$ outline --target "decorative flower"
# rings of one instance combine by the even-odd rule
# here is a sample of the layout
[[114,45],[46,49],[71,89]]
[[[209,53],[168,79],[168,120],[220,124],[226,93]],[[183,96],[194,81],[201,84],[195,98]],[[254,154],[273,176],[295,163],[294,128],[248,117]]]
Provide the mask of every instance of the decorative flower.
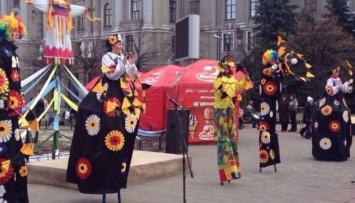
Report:
[[20,76],[18,72],[18,70],[14,69],[11,71],[11,79],[15,82],[19,81]]
[[322,138],[320,141],[320,147],[325,150],[331,149],[330,148],[332,144],[330,139],[328,138]]
[[[7,170],[2,166],[0,166],[0,184],[4,184],[6,183],[12,178],[13,174],[13,168],[11,164],[10,163],[8,170]],[[0,163],[6,161],[4,158],[0,158]]]
[[260,105],[260,111],[261,109],[260,115],[263,116],[264,116],[268,114],[270,110],[270,107],[268,103],[264,102],[263,101]]
[[118,40],[116,35],[112,35],[108,37],[108,40],[111,45],[113,45],[117,43],[118,41]]
[[7,152],[7,145],[6,147],[5,143],[0,143],[0,156],[4,156]]
[[325,88],[328,95],[332,96],[333,95],[333,91],[332,86],[328,86],[330,85],[326,86],[326,88]]
[[264,85],[266,81],[266,79],[261,79],[260,83],[262,84],[260,85]]
[[317,121],[315,122],[314,123],[314,127],[317,128],[319,127],[319,125]]
[[328,123],[330,124],[328,125],[330,130],[333,132],[336,132],[340,130],[340,126],[341,126],[340,122],[336,120],[332,120]]
[[4,186],[5,185],[0,185],[0,197],[3,197],[6,192],[6,190]]
[[334,104],[337,105],[339,105],[340,104],[338,100],[334,100]]
[[273,116],[273,111],[272,112],[271,110],[269,115],[271,119]]
[[264,69],[263,67],[262,73],[265,75],[270,76],[272,72],[272,71],[271,67],[265,67]]
[[7,106],[14,110],[17,110],[15,111],[20,112],[20,108],[22,107],[23,103],[23,99],[22,95],[18,92],[14,90],[10,90],[9,93],[9,99],[7,101]]
[[259,123],[258,130],[260,130],[265,131],[269,129],[269,126],[267,122],[265,121],[260,121]]
[[87,159],[83,158],[79,158],[76,165],[76,174],[77,174],[79,178],[84,179],[85,179],[90,176],[92,169],[91,163]]
[[269,156],[266,150],[260,150],[259,153],[259,159],[260,163],[264,163],[268,162],[269,158]]
[[270,157],[273,161],[275,158],[275,154],[274,150],[270,149],[269,154]]
[[277,88],[277,87],[275,83],[271,81],[268,81],[265,83],[266,84],[262,86],[263,90],[265,93],[265,94],[269,95],[273,95],[276,92]]
[[6,142],[10,140],[12,133],[12,124],[11,120],[1,120],[0,123],[0,143]]
[[344,121],[347,122],[349,121],[349,112],[345,110],[346,111],[344,111],[342,116]]
[[121,173],[125,173],[127,164],[124,160],[122,163],[121,169]]
[[270,133],[266,131],[263,131],[261,135],[261,142],[265,144],[269,144],[270,142]]
[[4,100],[0,99],[0,108],[4,108],[5,107],[5,103]]
[[[116,116],[115,112],[115,108],[120,107],[121,105],[120,101],[116,98],[115,97],[112,97],[108,98],[108,99],[104,101],[103,105],[104,111],[107,115],[112,117]],[[114,105],[110,107],[109,105]]]
[[87,131],[89,135],[93,136],[97,134],[99,132],[100,128],[100,119],[97,115],[93,114],[94,115],[90,115],[86,120],[85,125]]
[[327,116],[331,114],[332,112],[332,107],[329,105],[325,105],[325,106],[321,108],[321,113],[325,116]]
[[20,167],[19,172],[20,176],[23,177],[27,176],[27,167],[24,165]]
[[129,115],[125,118],[125,128],[127,132],[132,133],[133,133],[137,125],[137,117],[135,115],[131,114]]
[[123,146],[125,141],[125,139],[123,135],[120,131],[116,130],[114,130],[107,134],[105,138],[105,142],[106,146],[109,150],[116,151],[120,150]]
[[15,137],[16,141],[19,141],[20,137],[20,132],[18,128],[16,128],[14,132]]
[[0,93],[4,93],[7,92],[9,87],[8,88],[9,82],[9,81],[4,70],[1,67],[0,69]]

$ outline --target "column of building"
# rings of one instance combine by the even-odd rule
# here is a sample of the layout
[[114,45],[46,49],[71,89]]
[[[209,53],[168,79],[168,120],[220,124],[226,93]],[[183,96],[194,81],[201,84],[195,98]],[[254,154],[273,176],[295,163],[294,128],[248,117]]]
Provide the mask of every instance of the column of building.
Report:
[[142,29],[152,29],[154,28],[152,24],[153,12],[153,7],[152,0],[144,0],[143,3],[143,7],[142,5],[143,11],[143,25]]

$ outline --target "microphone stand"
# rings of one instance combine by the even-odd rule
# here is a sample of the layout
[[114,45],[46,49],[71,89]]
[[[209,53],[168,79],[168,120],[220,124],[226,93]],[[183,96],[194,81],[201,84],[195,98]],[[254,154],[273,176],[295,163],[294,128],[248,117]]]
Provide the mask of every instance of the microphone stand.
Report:
[[177,104],[174,100],[172,101],[169,99],[175,106],[175,110],[178,120],[180,132],[177,133],[182,137],[183,147],[183,157],[182,161],[183,169],[183,202],[186,203],[186,175],[185,164],[186,166],[185,160],[185,156],[187,156],[187,160],[190,172],[191,178],[195,177],[193,175],[193,174],[189,158],[188,153],[187,141],[184,135],[183,134],[183,130],[182,125],[180,120],[180,116],[178,111],[178,107],[182,108],[181,107],[181,106]]

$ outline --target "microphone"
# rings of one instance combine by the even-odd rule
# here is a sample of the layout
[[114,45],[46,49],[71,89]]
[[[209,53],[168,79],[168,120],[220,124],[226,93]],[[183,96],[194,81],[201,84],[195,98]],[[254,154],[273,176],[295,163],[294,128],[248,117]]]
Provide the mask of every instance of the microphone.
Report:
[[168,100],[175,105],[175,107],[183,108],[182,107],[177,101],[176,101],[171,97],[169,96]]

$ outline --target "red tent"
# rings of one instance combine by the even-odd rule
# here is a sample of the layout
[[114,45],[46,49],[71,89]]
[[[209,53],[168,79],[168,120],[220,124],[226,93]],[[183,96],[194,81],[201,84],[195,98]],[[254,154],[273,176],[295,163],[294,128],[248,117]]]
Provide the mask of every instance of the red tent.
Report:
[[147,108],[146,109],[146,113],[143,115],[141,115],[140,125],[140,129],[147,130],[160,130],[166,128],[166,112],[168,107],[174,107],[168,100],[168,96],[176,99],[177,93],[177,84],[184,71],[183,67],[175,65],[166,65],[159,67],[155,68],[145,73],[141,77],[141,82],[144,83],[151,84],[150,88],[146,90],[146,95],[145,100]]
[[[185,68],[185,71],[178,84],[179,94],[177,101],[185,108],[190,109],[189,126],[189,134],[188,139],[189,143],[206,143],[213,142],[214,131],[213,128],[213,110],[214,112],[213,103],[214,105],[213,82],[214,78],[218,75],[218,60],[201,59],[191,64]],[[235,76],[237,80],[241,80],[245,75],[239,71]],[[234,107],[238,110],[238,104]]]

